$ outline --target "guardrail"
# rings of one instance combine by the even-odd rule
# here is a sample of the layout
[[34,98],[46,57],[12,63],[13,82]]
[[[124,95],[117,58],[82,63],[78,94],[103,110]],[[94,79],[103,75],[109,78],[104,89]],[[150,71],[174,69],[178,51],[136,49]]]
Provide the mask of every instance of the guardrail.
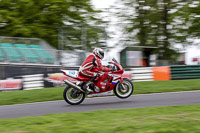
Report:
[[30,75],[22,76],[23,84],[23,89],[25,90],[40,89],[44,88],[44,79],[43,74],[36,74],[34,75]]
[[153,69],[150,67],[144,67],[140,68],[132,68],[131,71],[131,79],[134,81],[153,81]]
[[200,65],[173,65],[175,66],[171,66],[171,78],[172,80],[187,79],[195,79],[200,78]]
[[[199,78],[200,80],[200,65],[178,65],[174,66],[170,66],[152,67],[148,67],[132,68],[127,70],[123,75],[123,77],[131,79],[133,82],[138,81],[161,81],[172,80],[191,79],[195,79]],[[65,76],[61,74],[63,73],[48,73],[52,75],[47,77],[43,74],[26,75],[22,76],[21,77],[19,84],[18,81],[15,87],[11,79],[3,80],[0,81],[1,82],[0,86],[4,91],[8,90],[21,89],[19,85],[23,84],[23,89],[26,90],[37,89],[41,89],[47,87],[59,86],[60,84],[62,87],[62,81],[68,77]],[[52,86],[45,86],[45,82],[49,84],[52,84]],[[70,70],[73,68],[67,68]],[[76,69],[78,68],[77,66]]]

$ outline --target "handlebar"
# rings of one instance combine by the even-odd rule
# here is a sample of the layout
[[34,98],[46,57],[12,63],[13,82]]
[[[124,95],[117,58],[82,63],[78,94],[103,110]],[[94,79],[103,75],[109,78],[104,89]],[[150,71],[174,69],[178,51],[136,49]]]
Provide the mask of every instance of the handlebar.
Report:
[[117,69],[116,73],[117,72],[122,72],[123,74],[124,71],[122,67],[119,63],[114,61],[115,62],[108,62],[109,64],[113,64]]
[[116,67],[117,67],[117,71],[121,69],[118,67],[119,66],[115,64],[119,64],[114,62],[109,62],[107,63],[112,64]]

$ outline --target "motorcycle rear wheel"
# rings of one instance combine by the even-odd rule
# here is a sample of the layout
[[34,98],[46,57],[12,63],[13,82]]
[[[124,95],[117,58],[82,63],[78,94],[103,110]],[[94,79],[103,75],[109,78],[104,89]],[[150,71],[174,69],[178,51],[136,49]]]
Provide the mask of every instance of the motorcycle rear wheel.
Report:
[[77,105],[83,102],[85,98],[85,93],[82,92],[71,87],[72,86],[68,86],[64,89],[63,96],[64,98],[67,103],[73,105]]
[[123,88],[120,84],[119,82],[114,89],[114,94],[118,97],[122,99],[129,98],[127,97],[131,96],[134,90],[134,88],[133,84],[129,79],[125,78],[124,77],[122,85],[123,83],[124,86],[124,90]]

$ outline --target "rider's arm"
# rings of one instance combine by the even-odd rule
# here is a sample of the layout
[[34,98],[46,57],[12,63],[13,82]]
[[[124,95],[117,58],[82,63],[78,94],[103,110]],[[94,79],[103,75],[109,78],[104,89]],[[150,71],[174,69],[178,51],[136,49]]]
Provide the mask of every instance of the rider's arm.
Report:
[[107,72],[111,71],[111,68],[110,68],[103,66],[102,65],[102,70],[103,72]]
[[96,71],[100,71],[107,72],[111,71],[111,68],[110,68],[103,66],[102,65],[100,60],[98,58],[97,60],[95,56],[93,59],[93,64],[95,67],[95,69],[99,69]]

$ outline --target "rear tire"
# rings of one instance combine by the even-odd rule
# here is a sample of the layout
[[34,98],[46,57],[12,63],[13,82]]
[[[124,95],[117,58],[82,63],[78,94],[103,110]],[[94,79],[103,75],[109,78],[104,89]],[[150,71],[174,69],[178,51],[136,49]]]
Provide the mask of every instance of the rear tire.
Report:
[[122,85],[123,84],[125,88],[124,90],[120,85],[120,83],[118,83],[114,89],[114,94],[118,97],[122,99],[129,98],[127,97],[131,96],[134,90],[134,88],[133,84],[129,79],[125,78],[124,77],[123,81]]
[[77,105],[83,102],[85,98],[85,93],[82,92],[71,87],[72,86],[67,86],[64,91],[63,94],[63,96],[65,100],[68,104],[75,105]]

